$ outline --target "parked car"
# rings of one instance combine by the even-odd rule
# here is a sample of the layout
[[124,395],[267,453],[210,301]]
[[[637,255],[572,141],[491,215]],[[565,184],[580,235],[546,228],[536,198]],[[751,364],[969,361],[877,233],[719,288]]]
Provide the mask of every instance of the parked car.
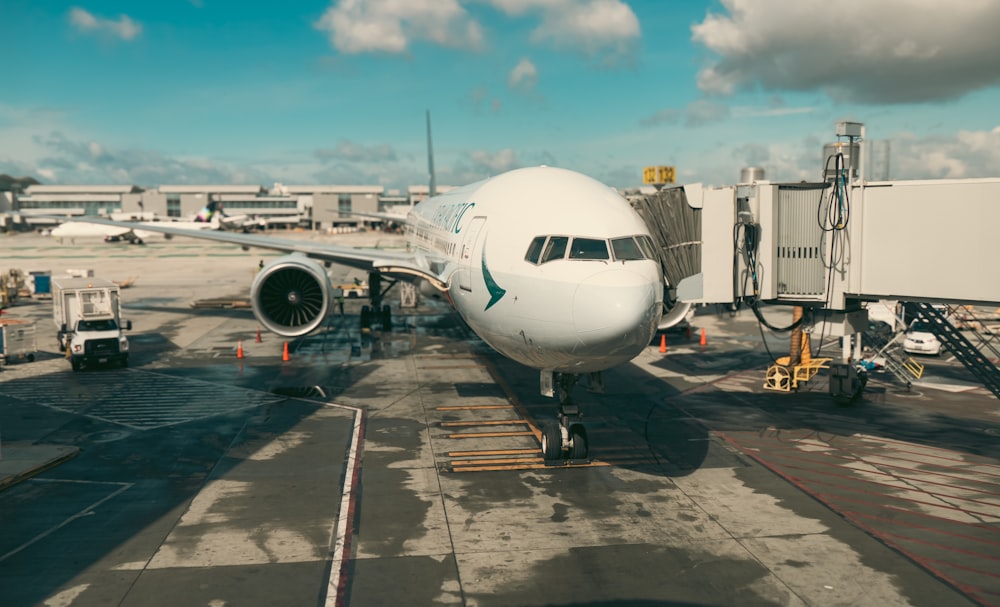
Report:
[[903,348],[905,352],[913,354],[923,354],[937,356],[941,354],[942,350],[942,345],[939,339],[931,332],[931,328],[929,324],[922,320],[915,320],[907,330],[904,337]]

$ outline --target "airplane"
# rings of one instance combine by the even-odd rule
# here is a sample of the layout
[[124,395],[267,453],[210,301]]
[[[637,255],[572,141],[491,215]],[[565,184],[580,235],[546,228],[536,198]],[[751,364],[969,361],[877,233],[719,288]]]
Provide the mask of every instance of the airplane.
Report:
[[62,223],[49,231],[49,235],[58,239],[84,237],[102,237],[107,242],[113,242],[126,241],[133,244],[140,244],[155,233],[137,229],[134,224],[115,226],[109,226],[104,224],[82,219],[73,219]]
[[[57,238],[68,238],[100,236],[107,242],[116,242],[125,241],[131,244],[142,244],[158,232],[144,229],[148,225],[168,225],[172,227],[193,230],[242,230],[247,231],[255,224],[245,215],[230,216],[223,212],[221,203],[212,201],[195,216],[187,220],[175,219],[146,219],[127,221],[128,213],[112,213],[112,221],[120,222],[113,225],[89,218],[83,218],[66,221],[49,231],[50,235]],[[170,240],[173,235],[166,232],[165,237]]]
[[[218,201],[211,201],[208,205],[201,210],[191,221],[198,223],[213,223],[214,229],[250,231],[252,229],[258,229],[266,226],[266,222],[254,219],[245,214],[234,215],[230,215],[224,211],[222,202]],[[200,226],[193,226],[197,229]]]
[[250,295],[253,312],[263,327],[283,337],[300,337],[320,328],[332,310],[334,290],[324,266],[334,263],[367,271],[370,305],[361,310],[362,327],[381,321],[383,328],[391,328],[391,307],[382,303],[384,293],[399,281],[426,284],[444,294],[458,314],[483,341],[504,356],[539,371],[542,394],[558,397],[558,421],[543,424],[541,446],[546,462],[586,459],[589,447],[581,413],[569,394],[582,374],[588,374],[593,387],[601,388],[601,372],[631,360],[650,344],[655,332],[683,319],[689,306],[677,305],[664,316],[664,278],[648,228],[628,202],[609,186],[575,171],[547,166],[517,169],[428,198],[415,205],[406,217],[405,232],[409,246],[406,251],[385,251],[232,232],[184,230],[164,223],[145,226],[152,231],[285,252],[265,266],[253,278]]

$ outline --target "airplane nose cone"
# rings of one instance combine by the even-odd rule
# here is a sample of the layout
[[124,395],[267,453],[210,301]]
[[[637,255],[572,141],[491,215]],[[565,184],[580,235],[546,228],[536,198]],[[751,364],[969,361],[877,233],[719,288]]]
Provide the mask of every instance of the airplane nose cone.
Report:
[[579,341],[587,348],[602,349],[604,355],[614,356],[620,353],[627,360],[636,355],[651,339],[662,308],[662,288],[657,277],[622,268],[612,268],[589,277],[579,285],[574,298],[573,319]]

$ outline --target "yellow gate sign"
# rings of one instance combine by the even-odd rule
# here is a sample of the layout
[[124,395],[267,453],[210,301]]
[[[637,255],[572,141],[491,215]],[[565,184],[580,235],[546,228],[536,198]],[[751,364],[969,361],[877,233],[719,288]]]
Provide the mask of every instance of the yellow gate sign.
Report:
[[675,183],[675,167],[671,166],[649,166],[643,168],[643,184],[658,184]]

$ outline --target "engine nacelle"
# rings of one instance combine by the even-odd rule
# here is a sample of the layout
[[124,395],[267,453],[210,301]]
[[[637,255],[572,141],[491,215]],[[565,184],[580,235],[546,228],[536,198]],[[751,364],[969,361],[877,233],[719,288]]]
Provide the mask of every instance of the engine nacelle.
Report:
[[332,298],[332,290],[328,276],[322,264],[303,256],[289,255],[274,260],[259,271],[252,284],[250,296],[253,312],[260,323],[268,330],[284,337],[298,337],[309,333],[318,327],[327,317]]

